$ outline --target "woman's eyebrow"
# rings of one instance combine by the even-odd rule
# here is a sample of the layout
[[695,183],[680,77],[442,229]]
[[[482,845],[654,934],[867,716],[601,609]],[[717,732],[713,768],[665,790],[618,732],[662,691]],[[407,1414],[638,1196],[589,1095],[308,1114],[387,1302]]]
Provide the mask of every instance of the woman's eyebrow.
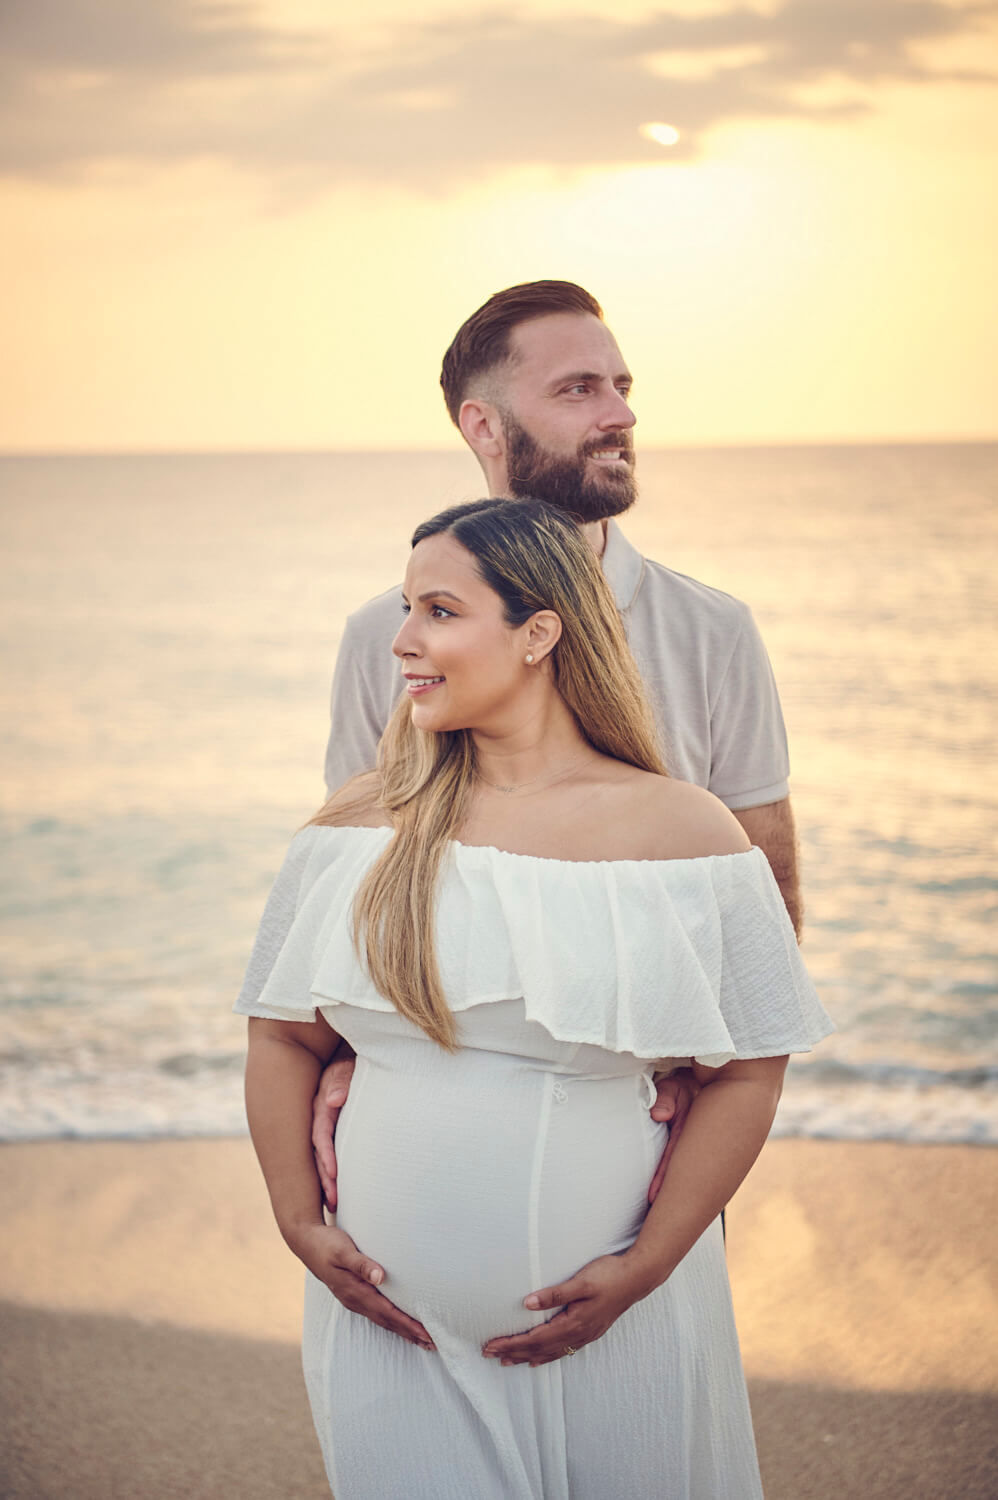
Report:
[[418,596],[418,602],[426,602],[433,598],[441,598],[445,597],[459,603],[465,602],[457,595],[445,589],[436,589],[424,593]]

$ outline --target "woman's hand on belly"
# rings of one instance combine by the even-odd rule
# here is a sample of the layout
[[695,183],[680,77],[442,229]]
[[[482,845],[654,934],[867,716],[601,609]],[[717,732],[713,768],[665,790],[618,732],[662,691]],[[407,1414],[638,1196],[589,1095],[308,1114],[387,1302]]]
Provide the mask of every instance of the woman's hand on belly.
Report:
[[316,1278],[323,1282],[345,1307],[414,1344],[433,1352],[435,1346],[425,1327],[393,1304],[378,1288],[385,1278],[384,1268],[359,1251],[354,1242],[344,1231],[325,1223],[303,1226],[296,1234],[292,1249]]
[[560,1284],[531,1294],[525,1299],[524,1306],[532,1312],[561,1308],[551,1320],[522,1333],[491,1338],[482,1348],[485,1358],[498,1358],[502,1364],[527,1364],[533,1367],[557,1360],[600,1338],[626,1309],[653,1289],[644,1283],[626,1253],[603,1256],[590,1262],[573,1276]]

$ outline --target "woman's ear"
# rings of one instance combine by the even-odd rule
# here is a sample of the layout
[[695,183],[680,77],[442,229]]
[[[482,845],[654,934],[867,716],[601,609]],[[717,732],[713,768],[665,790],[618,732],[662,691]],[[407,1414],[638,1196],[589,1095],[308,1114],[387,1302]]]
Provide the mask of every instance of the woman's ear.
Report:
[[562,635],[562,624],[558,614],[549,610],[543,610],[536,613],[527,624],[525,638],[526,665],[535,667],[548,656]]

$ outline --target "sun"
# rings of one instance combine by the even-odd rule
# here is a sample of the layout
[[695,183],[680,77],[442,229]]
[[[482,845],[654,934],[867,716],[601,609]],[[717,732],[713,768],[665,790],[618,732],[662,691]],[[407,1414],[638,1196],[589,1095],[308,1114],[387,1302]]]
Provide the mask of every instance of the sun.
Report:
[[663,146],[674,146],[680,139],[680,131],[673,126],[660,122],[647,122],[638,127],[640,135]]

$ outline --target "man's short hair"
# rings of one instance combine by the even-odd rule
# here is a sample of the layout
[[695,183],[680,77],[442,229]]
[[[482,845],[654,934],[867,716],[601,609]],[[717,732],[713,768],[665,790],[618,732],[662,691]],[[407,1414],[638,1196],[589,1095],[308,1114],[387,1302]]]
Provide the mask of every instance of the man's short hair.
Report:
[[566,312],[592,315],[602,320],[603,312],[597,301],[581,287],[571,282],[555,280],[541,280],[513,286],[494,294],[461,326],[443,358],[441,384],[448,411],[455,425],[459,425],[459,413],[472,381],[484,373],[509,360],[511,356],[511,333],[521,324],[551,314]]

